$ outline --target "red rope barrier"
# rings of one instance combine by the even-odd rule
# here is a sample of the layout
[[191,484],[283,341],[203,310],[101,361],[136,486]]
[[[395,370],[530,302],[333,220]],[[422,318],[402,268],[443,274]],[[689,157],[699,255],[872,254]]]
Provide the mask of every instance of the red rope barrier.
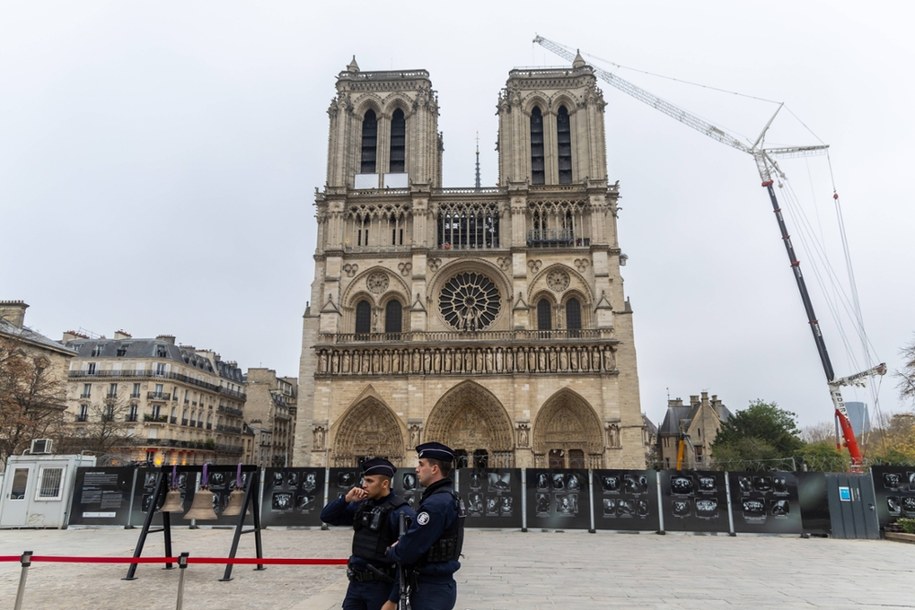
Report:
[[[348,559],[322,558],[267,558],[245,557],[228,558],[212,557],[197,557],[189,556],[187,559],[188,563],[230,564],[289,565],[347,565]],[[86,563],[129,563],[133,564],[148,563],[178,563],[178,557],[97,557],[32,555],[31,562]],[[0,562],[18,562],[22,559],[20,554],[15,556],[0,556]]]

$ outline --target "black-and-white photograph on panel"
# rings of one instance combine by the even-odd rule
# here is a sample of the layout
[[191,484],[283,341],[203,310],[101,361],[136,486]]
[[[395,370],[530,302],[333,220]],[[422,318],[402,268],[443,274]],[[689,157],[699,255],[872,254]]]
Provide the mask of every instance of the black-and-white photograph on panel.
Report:
[[459,491],[467,512],[466,526],[484,528],[513,528],[522,526],[521,501],[522,490],[520,469],[475,469],[465,468],[458,471]]
[[590,529],[590,496],[587,470],[527,469],[527,526],[543,528],[571,528]]
[[595,528],[600,529],[635,531],[643,530],[654,531],[659,528],[659,515],[657,497],[657,470],[594,470],[592,474],[595,508]]
[[915,518],[915,467],[895,466],[873,466],[871,470],[876,498],[878,519],[881,527],[893,522],[900,518]]
[[[273,526],[302,527],[307,526],[321,526],[320,511],[324,504],[324,490],[325,468],[269,468],[265,469],[262,500],[262,526]],[[337,495],[333,482],[336,471],[349,473],[345,480],[352,481],[354,469],[331,469],[331,498]],[[347,485],[348,490],[353,485]]]
[[418,508],[421,497],[424,489],[419,483],[416,473],[415,468],[399,468],[396,472],[392,480],[392,489],[398,496],[403,497],[414,510]]
[[660,481],[664,519],[664,529],[668,531],[729,532],[727,501],[724,472],[710,471],[661,471]]
[[730,486],[731,502],[735,531],[753,533],[801,533],[803,528],[798,491],[798,479],[792,472],[769,471],[767,472],[728,472]]
[[180,504],[179,510],[170,511],[170,526],[186,526],[191,524],[191,519],[184,519],[184,514],[191,508],[202,466],[196,466],[170,466],[159,468],[142,468],[138,469],[134,492],[133,510],[131,516],[131,524],[136,525],[143,524],[147,513],[154,501],[157,477],[161,476],[165,480],[166,492],[160,496],[154,508],[153,525],[162,525],[162,516],[159,510],[165,501],[168,490],[175,489],[179,492]]

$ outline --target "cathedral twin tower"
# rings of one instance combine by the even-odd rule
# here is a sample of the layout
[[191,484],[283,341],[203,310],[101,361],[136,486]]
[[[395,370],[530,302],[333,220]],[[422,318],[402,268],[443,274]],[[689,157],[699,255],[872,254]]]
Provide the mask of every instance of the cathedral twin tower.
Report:
[[437,128],[438,100],[426,70],[363,72],[354,61],[337,77],[337,94],[331,104],[326,186],[316,196],[317,244],[310,304],[305,312],[295,455],[296,465],[351,467],[363,456],[384,456],[399,465],[412,466],[412,448],[421,441],[438,440],[454,448],[465,465],[481,467],[644,468],[646,447],[640,405],[631,312],[623,292],[616,224],[618,187],[607,180],[603,98],[592,69],[578,57],[570,68],[512,70],[498,101],[499,178],[496,187],[442,188],[442,140]]

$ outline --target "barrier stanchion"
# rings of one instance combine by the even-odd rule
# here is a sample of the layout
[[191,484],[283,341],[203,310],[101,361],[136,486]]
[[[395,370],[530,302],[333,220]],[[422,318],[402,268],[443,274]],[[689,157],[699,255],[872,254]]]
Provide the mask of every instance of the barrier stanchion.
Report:
[[187,567],[189,554],[188,552],[182,552],[178,558],[179,578],[176,610],[182,610],[183,606],[183,599],[185,576],[185,571]]
[[21,570],[20,578],[14,610],[21,610],[28,570],[31,564],[31,560],[33,553],[32,551],[26,551],[21,555],[20,560],[22,569]]

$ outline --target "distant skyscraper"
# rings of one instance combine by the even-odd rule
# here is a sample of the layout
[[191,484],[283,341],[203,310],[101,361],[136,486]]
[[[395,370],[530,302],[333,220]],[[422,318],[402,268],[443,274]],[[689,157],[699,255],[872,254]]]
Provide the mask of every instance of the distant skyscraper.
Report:
[[871,428],[869,418],[869,413],[866,403],[860,402],[845,402],[845,406],[856,438],[860,437],[863,434],[870,432]]

